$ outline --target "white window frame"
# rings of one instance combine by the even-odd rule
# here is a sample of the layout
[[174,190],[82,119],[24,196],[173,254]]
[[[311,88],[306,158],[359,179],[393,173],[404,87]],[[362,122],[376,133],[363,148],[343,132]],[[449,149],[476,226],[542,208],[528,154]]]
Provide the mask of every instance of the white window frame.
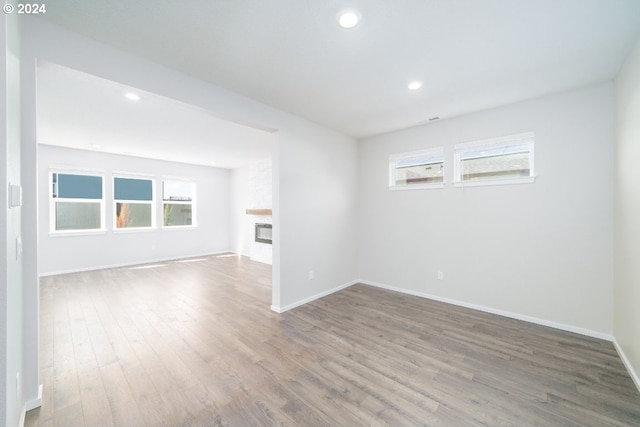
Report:
[[[389,163],[388,186],[390,191],[405,190],[434,189],[440,189],[444,188],[445,182],[445,178],[446,162],[444,154],[444,147],[436,147],[432,148],[403,153],[393,154],[389,156]],[[398,163],[414,158],[428,156],[439,156],[441,157],[443,166],[442,173],[442,182],[421,183],[397,185],[396,176],[397,167]]]
[[[535,182],[536,177],[534,167],[535,151],[535,134],[532,132],[518,134],[463,143],[454,145],[454,178],[453,183],[454,187],[467,187],[476,186],[501,185],[531,183]],[[462,181],[462,159],[465,152],[485,149],[490,150],[515,144],[524,144],[528,145],[529,161],[529,175],[523,177],[491,178],[475,181]]]
[[[194,179],[177,177],[162,177],[162,185],[160,190],[161,196],[161,210],[162,214],[161,227],[165,230],[178,230],[192,228],[197,228],[197,183]],[[175,204],[191,205],[191,212],[192,216],[190,225],[164,225],[164,207],[166,203]],[[193,193],[191,201],[181,201],[177,200],[173,201],[164,201],[164,183],[168,181],[171,182],[181,182],[193,184]]]
[[[123,172],[114,172],[112,178],[112,192],[113,214],[113,231],[119,233],[136,232],[157,229],[157,224],[156,219],[157,215],[156,211],[156,183],[153,175],[149,175]],[[151,225],[142,227],[131,227],[117,228],[117,203],[142,204],[147,204],[151,206]],[[115,194],[115,181],[117,178],[128,179],[133,179],[151,181],[152,185],[152,200],[148,201],[130,200],[116,199]]]
[[[95,171],[76,169],[57,168],[49,170],[48,177],[49,187],[48,185],[49,208],[49,234],[53,236],[70,235],[79,235],[102,234],[106,232],[105,209],[105,178],[104,173]],[[100,228],[90,229],[78,229],[56,230],[56,206],[58,202],[75,203],[100,203]],[[101,178],[102,188],[102,197],[100,200],[96,199],[64,198],[53,197],[53,174],[77,175],[84,176],[93,176]]]

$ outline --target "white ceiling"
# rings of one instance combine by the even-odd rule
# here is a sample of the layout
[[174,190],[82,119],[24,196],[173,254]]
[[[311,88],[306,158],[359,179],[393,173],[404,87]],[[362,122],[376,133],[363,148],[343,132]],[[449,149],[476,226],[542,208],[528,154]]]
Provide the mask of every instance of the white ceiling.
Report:
[[[74,148],[226,168],[240,167],[271,156],[272,132],[225,120],[206,110],[174,100],[138,90],[107,80],[47,62],[39,62],[38,67],[38,143]],[[138,101],[129,100],[124,95],[132,91],[141,97]]]
[[[211,82],[355,137],[364,137],[420,124],[435,116],[445,118],[613,79],[640,34],[640,0],[191,0],[185,3],[167,0],[58,0],[48,3],[44,18],[97,40]],[[336,25],[336,15],[347,7],[357,8],[362,14],[361,25],[346,31]],[[405,86],[412,79],[424,80],[424,86],[414,93]]]

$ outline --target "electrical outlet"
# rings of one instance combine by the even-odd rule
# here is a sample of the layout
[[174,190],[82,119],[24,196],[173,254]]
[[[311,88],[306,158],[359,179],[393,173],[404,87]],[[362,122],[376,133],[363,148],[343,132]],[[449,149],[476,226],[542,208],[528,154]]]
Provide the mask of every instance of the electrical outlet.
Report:
[[444,278],[444,273],[442,271],[438,271],[437,274],[438,281],[439,280],[443,280]]
[[315,278],[315,274],[313,270],[310,270],[308,274],[308,276],[309,280],[313,280]]

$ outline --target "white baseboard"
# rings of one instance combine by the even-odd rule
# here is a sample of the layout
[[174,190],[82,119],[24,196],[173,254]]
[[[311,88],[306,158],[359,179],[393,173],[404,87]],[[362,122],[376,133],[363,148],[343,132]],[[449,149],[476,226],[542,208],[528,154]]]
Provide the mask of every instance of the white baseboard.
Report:
[[367,285],[377,287],[424,298],[473,309],[485,312],[528,322],[566,331],[575,333],[608,341],[613,341],[613,336],[609,334],[560,323],[512,312],[497,309],[474,304],[429,294],[383,284],[366,280],[361,280],[357,282]]
[[38,395],[36,398],[26,402],[25,407],[27,412],[28,411],[38,408],[42,405],[43,391],[43,384],[40,384],[38,388]]
[[19,422],[18,427],[24,427],[25,423],[26,416],[26,412],[39,407],[42,405],[43,388],[43,384],[40,384],[38,388],[38,394],[37,398],[26,402],[25,403],[22,408]]
[[281,307],[273,305],[271,306],[271,310],[277,313],[283,313],[287,311],[300,306],[334,293],[347,288],[355,284],[360,283],[357,279],[339,286],[323,292],[317,294],[288,305]]
[[635,371],[633,367],[622,348],[614,337],[613,342],[614,346],[627,370],[633,381],[639,392],[640,390],[640,376]]
[[105,269],[129,267],[138,265],[174,261],[182,259],[212,256],[229,253],[235,253],[228,249],[227,251],[221,251],[210,253],[188,254],[174,257],[158,258],[145,260],[141,260],[133,262],[122,263],[98,266],[94,266],[85,268],[62,270],[50,272],[39,273],[39,277],[43,277],[66,274],[85,272]]

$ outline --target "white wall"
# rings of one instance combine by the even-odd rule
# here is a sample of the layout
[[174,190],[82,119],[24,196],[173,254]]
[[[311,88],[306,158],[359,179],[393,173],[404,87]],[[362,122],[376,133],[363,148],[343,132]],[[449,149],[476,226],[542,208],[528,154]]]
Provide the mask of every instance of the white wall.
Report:
[[[613,330],[612,272],[613,266],[613,163],[612,159],[613,117],[612,113],[613,93],[611,84],[604,84],[580,90],[549,96],[360,141],[360,277],[368,281],[514,315],[598,336],[609,337]],[[535,165],[538,178],[534,184],[452,188],[453,146],[458,143],[520,133],[535,131]],[[446,187],[439,190],[387,191],[388,157],[392,154],[437,146],[445,146]],[[444,281],[437,280],[437,271],[444,271]]]
[[[160,260],[181,258],[230,251],[229,171],[225,169],[199,166],[120,155],[116,155],[44,145],[38,146],[39,171],[39,261],[40,274],[45,275],[149,262]],[[106,232],[98,234],[68,235],[57,235],[49,233],[49,172],[60,166],[81,169],[99,170],[104,175]],[[155,181],[156,220],[158,225],[155,230],[133,231],[113,231],[114,205],[112,200],[114,171],[119,172],[150,174]],[[195,219],[198,227],[181,229],[161,229],[162,207],[161,201],[162,180],[171,177],[192,178],[196,184],[196,200]]]
[[[37,313],[38,265],[37,179],[35,62],[38,58],[208,109],[224,116],[277,129],[277,142],[272,156],[274,176],[273,191],[274,214],[273,277],[273,309],[282,310],[356,279],[357,144],[353,139],[288,113],[283,112],[227,90],[82,37],[42,20],[30,19],[22,22],[23,173],[25,189],[25,274],[26,303],[30,308],[25,336],[29,348],[27,369],[30,376],[25,386],[30,395],[37,394]],[[312,267],[316,273],[315,280],[309,280],[307,274]]]
[[8,207],[8,184],[21,185],[20,110],[20,62],[18,17],[14,15],[3,15],[0,19],[0,38],[3,48],[0,63],[2,86],[0,90],[3,107],[3,113],[0,118],[0,156],[2,167],[0,178],[0,222],[2,226],[0,230],[0,278],[2,285],[0,289],[0,341],[3,347],[0,357],[0,378],[2,386],[0,390],[0,425],[15,426],[19,424],[25,408],[25,400],[23,390],[24,357],[23,340],[24,321],[22,259],[16,247],[16,241],[21,235],[23,207]]
[[614,285],[614,336],[638,388],[640,389],[640,214],[640,170],[637,163],[640,158],[640,40],[628,57],[616,81],[615,88],[616,107],[615,170],[615,241],[614,252],[615,256]]

